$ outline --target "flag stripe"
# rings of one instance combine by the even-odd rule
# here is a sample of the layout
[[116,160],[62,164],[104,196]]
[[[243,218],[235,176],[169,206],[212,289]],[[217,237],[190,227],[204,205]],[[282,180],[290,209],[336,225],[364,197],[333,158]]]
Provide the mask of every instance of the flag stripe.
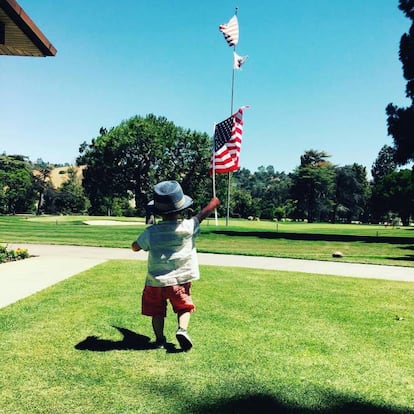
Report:
[[216,125],[214,133],[214,152],[211,159],[210,166],[210,174],[214,173],[225,173],[238,170],[239,168],[239,156],[242,142],[243,122],[242,118],[244,107],[243,107],[230,117]]

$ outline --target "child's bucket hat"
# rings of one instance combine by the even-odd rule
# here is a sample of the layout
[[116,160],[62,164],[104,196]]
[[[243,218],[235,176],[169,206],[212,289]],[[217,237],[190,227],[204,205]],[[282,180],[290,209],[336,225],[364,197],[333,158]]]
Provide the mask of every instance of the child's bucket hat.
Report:
[[176,181],[164,181],[154,185],[153,194],[154,199],[147,204],[147,209],[151,212],[156,214],[165,215],[178,212],[190,207],[193,203],[192,198],[184,194],[180,184]]

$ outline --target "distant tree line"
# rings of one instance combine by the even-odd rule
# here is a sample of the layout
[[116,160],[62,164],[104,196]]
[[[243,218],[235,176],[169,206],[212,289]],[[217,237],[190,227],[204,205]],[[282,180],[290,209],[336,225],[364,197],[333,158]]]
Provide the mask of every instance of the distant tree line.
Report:
[[[77,164],[85,166],[83,180],[79,180],[74,169],[67,169],[67,178],[58,189],[53,186],[50,176],[53,167],[39,159],[34,163],[22,155],[0,155],[0,214],[13,214],[29,212],[55,214],[144,215],[147,202],[152,198],[152,186],[160,180],[173,179],[180,181],[185,192],[194,198],[196,210],[211,197],[211,180],[208,174],[212,143],[208,135],[176,126],[165,118],[150,114],[145,117],[135,116],[108,130],[102,126],[97,137],[80,145]],[[243,168],[232,175],[230,190],[230,213],[232,217],[274,219],[341,222],[401,222],[407,226],[414,216],[414,170],[400,168],[414,160],[414,0],[399,0],[399,7],[412,22],[410,30],[401,36],[399,56],[403,69],[403,76],[407,80],[406,95],[412,102],[406,109],[390,103],[386,108],[388,131],[394,142],[392,146],[383,145],[371,169],[372,180],[368,181],[366,167],[355,163],[339,167],[332,164],[327,153],[313,149],[306,150],[300,158],[300,164],[290,173],[275,171],[273,166],[260,166],[255,173]],[[227,175],[219,174],[216,185],[218,196],[225,201],[227,197]],[[225,215],[226,202],[220,206],[219,215]]]
[[[0,155],[0,214],[34,213],[41,214],[79,214],[145,216],[145,206],[152,196],[152,186],[158,181],[164,179],[178,179],[183,185],[184,191],[194,197],[196,210],[211,197],[211,179],[207,174],[211,148],[209,139],[202,134],[176,129],[179,133],[180,151],[173,155],[174,140],[171,148],[162,153],[160,142],[160,153],[152,159],[150,155],[152,148],[148,140],[143,154],[138,150],[139,144],[133,140],[131,149],[118,147],[105,135],[99,135],[90,146],[82,144],[79,160],[85,167],[82,181],[77,175],[75,168],[68,168],[62,184],[56,189],[50,178],[52,166],[33,163],[21,155]],[[366,168],[356,163],[339,167],[329,162],[329,155],[322,151],[308,150],[300,158],[300,163],[291,173],[277,172],[273,166],[260,167],[254,173],[244,168],[231,175],[230,216],[236,218],[278,220],[286,219],[313,222],[385,222],[392,223],[401,220],[404,225],[408,225],[414,216],[414,183],[413,172],[408,169],[397,170],[393,147],[383,146],[371,168],[372,180],[368,181]],[[225,216],[227,192],[227,174],[216,175],[217,194],[223,201],[218,215]],[[141,118],[140,122],[158,123],[159,119],[152,117]],[[123,159],[117,154],[125,154]],[[174,126],[168,123],[169,128]]]

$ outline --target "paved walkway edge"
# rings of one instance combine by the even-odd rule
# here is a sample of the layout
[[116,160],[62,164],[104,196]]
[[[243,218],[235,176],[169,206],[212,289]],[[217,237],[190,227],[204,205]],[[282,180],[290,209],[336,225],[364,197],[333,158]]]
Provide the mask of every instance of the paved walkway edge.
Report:
[[[14,249],[18,247],[28,249],[30,255],[35,256],[29,259],[16,262],[0,264],[0,308],[8,305],[72,276],[106,261],[111,259],[134,260],[147,260],[147,253],[142,251],[136,253],[129,249],[76,246],[27,244],[8,244],[9,249]],[[414,282],[414,268],[395,266],[388,266],[357,264],[348,263],[263,257],[232,255],[223,255],[198,253],[200,265],[226,266],[283,271],[291,271],[318,274],[410,282]]]

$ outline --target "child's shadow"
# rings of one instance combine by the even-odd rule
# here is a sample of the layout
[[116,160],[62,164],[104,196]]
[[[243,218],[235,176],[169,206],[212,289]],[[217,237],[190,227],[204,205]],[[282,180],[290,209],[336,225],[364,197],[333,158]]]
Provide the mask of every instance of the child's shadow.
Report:
[[[80,350],[86,350],[98,352],[103,352],[117,350],[147,350],[158,349],[154,342],[150,342],[150,338],[144,335],[138,334],[128,329],[120,327],[112,326],[116,329],[123,335],[123,340],[117,340],[101,339],[96,336],[89,336],[84,340],[75,345],[75,349]],[[167,353],[178,353],[183,351],[176,348],[174,344],[168,342],[164,347]]]

